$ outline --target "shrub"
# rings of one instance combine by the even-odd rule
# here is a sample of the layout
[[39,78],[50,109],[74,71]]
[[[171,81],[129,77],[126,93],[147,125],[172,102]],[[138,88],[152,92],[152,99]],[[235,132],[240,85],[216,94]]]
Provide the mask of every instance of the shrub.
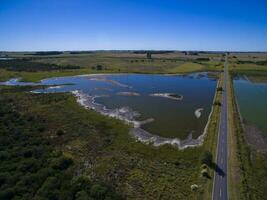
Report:
[[202,169],[201,171],[201,175],[204,177],[209,177],[209,174],[207,169]]
[[60,183],[57,179],[56,177],[48,177],[39,190],[38,189],[37,196],[38,198],[36,199],[59,199],[57,198],[58,194],[58,188],[60,187]]
[[75,200],[89,200],[93,198],[90,198],[86,191],[83,190],[78,192],[77,193],[75,196]]
[[192,185],[191,186],[191,191],[196,191],[198,189],[198,185],[194,184]]
[[214,104],[214,106],[221,106],[221,102],[217,101],[215,101]]
[[1,173],[0,176],[0,186],[4,184],[5,184],[9,177],[10,176],[9,173]]
[[103,70],[103,66],[101,65],[97,65],[96,68],[98,70]]
[[4,161],[4,160],[8,159],[9,155],[8,152],[4,151],[0,151],[0,161]]
[[65,134],[65,131],[61,129],[58,129],[56,132],[56,133],[57,136],[61,136]]
[[64,170],[68,168],[73,162],[74,161],[70,158],[62,156],[63,157],[58,158],[53,161],[52,166],[55,169],[60,170]]
[[77,177],[73,179],[71,184],[72,188],[72,193],[76,194],[78,192],[83,190],[88,191],[90,191],[91,183],[91,182],[88,177],[84,176],[80,176],[78,177]]
[[218,87],[217,90],[218,91],[223,91],[223,88],[222,87]]
[[3,190],[0,191],[0,199],[3,200],[8,200],[13,198],[15,194],[15,193],[14,189],[10,188]]
[[201,167],[203,169],[207,169],[207,165],[206,164],[202,164]]
[[212,155],[209,151],[205,151],[202,156],[201,161],[202,164],[206,164],[207,166],[211,167],[213,162],[212,159],[213,159]]
[[90,192],[91,196],[95,198],[100,200],[101,199],[105,199],[105,197],[108,192],[108,188],[105,186],[101,184],[94,184],[91,189]]

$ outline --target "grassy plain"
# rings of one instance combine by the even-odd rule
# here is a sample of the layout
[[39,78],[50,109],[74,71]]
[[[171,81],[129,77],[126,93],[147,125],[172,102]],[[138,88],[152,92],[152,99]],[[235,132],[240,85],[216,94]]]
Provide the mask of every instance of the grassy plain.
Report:
[[[221,60],[221,54],[204,53],[200,53],[196,55],[186,55],[182,52],[162,53],[152,54],[152,59],[147,59],[146,54],[144,53],[138,53],[123,51],[115,52],[117,51],[99,51],[101,52],[96,52],[76,54],[65,53],[58,55],[41,56],[33,55],[29,55],[29,52],[25,53],[6,53],[6,55],[12,58],[20,58],[29,59],[33,62],[55,64],[61,66],[77,66],[81,69],[72,69],[44,71],[30,72],[23,71],[19,72],[2,69],[0,67],[0,80],[6,80],[12,77],[20,77],[26,81],[38,81],[44,78],[59,76],[65,76],[95,73],[162,73],[160,74],[169,73],[187,73],[199,71],[219,71],[223,69],[223,64]],[[97,69],[97,66],[101,66],[101,70]]]
[[250,76],[265,77],[267,76],[267,53],[231,53],[229,57],[229,71],[232,73],[237,74],[241,74]]

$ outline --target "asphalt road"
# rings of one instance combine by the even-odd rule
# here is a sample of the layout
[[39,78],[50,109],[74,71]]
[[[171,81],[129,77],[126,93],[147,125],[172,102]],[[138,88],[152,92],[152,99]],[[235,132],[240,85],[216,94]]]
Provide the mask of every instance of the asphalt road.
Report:
[[218,137],[216,162],[214,182],[213,189],[212,199],[215,200],[228,200],[227,176],[227,172],[228,150],[227,142],[228,130],[227,109],[227,92],[228,70],[228,66],[227,55],[225,60],[224,67],[224,80],[223,89],[221,111],[220,116],[220,120]]

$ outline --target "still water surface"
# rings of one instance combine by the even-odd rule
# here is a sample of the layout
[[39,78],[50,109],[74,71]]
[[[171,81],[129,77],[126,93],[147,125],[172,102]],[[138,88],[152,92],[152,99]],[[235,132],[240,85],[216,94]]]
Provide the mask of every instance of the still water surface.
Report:
[[241,114],[244,119],[248,122],[256,126],[267,135],[267,83],[254,83],[244,78],[240,77],[235,80],[234,81],[234,88],[240,109]]

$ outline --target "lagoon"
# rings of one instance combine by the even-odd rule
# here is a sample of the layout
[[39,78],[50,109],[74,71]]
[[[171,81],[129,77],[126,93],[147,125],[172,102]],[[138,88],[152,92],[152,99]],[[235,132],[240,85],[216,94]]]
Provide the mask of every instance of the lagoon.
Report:
[[52,78],[42,80],[39,84],[18,82],[15,78],[5,83],[9,85],[51,85],[45,88],[32,91],[36,93],[47,93],[68,92],[75,91],[77,97],[77,92],[82,103],[90,108],[94,107],[98,111],[104,114],[131,122],[136,126],[141,127],[144,131],[163,138],[177,138],[181,140],[185,140],[189,137],[194,139],[202,135],[211,112],[212,104],[215,93],[217,81],[213,78],[208,77],[207,73],[197,73],[186,75],[162,75],[140,74],[107,74]]

